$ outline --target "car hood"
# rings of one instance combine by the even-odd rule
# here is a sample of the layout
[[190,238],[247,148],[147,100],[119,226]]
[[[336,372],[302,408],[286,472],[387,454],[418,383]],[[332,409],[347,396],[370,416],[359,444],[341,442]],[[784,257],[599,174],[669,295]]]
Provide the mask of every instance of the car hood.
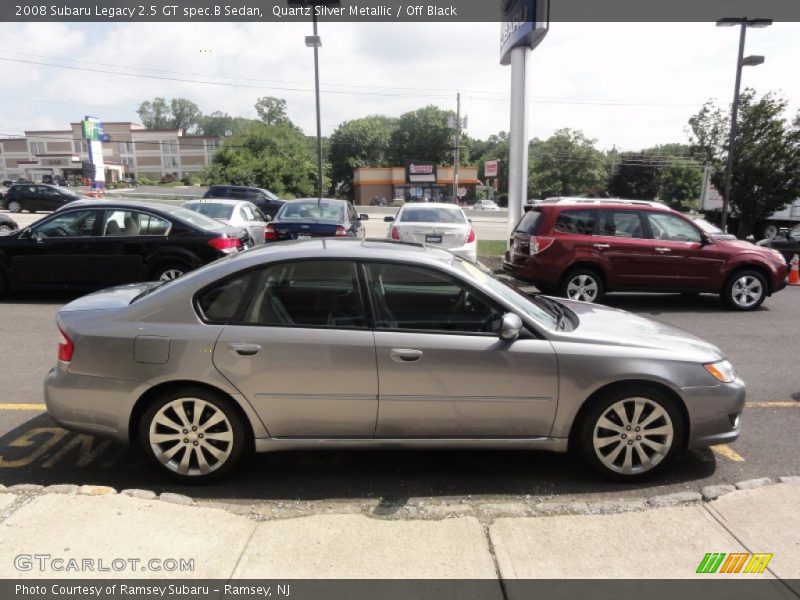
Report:
[[580,321],[578,325],[572,332],[559,332],[558,336],[576,342],[665,351],[674,353],[685,359],[698,358],[705,362],[713,362],[724,358],[723,354],[716,346],[678,328],[625,311],[609,307],[559,298],[557,301],[575,313]]
[[91,310],[105,310],[119,308],[129,305],[134,298],[142,293],[159,285],[162,282],[144,282],[140,283],[130,284],[108,288],[79,298],[69,303],[60,309],[60,313],[67,312]]

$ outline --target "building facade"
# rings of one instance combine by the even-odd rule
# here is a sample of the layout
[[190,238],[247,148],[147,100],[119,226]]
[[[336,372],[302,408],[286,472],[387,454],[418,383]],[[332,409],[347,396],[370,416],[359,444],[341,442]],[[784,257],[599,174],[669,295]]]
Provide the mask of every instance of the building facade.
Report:
[[[186,136],[181,129],[145,129],[142,125],[131,122],[107,122],[102,125],[110,141],[102,142],[103,156],[106,167],[106,182],[111,182],[124,177],[146,177],[157,181],[170,174],[177,179],[197,174],[210,164],[214,154],[220,146],[220,138],[204,136]],[[33,181],[40,181],[48,176],[64,178],[70,180],[81,175],[83,161],[88,161],[88,150],[86,142],[82,139],[81,122],[72,123],[69,130],[26,131],[24,137],[0,138],[0,180],[15,180],[20,177]]]
[[[355,169],[354,174],[355,203],[359,205],[370,205],[375,198],[384,198],[390,206],[394,200],[413,201],[453,202],[453,167],[415,161],[410,161],[405,166],[380,168],[364,167]],[[478,166],[460,166],[459,171],[459,187],[458,196],[460,200],[474,198],[476,185],[480,183],[477,177]]]

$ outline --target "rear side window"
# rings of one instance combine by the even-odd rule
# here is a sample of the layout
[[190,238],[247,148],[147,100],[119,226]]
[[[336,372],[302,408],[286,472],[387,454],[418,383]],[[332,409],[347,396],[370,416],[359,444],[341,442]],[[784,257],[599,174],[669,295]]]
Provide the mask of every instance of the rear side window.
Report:
[[646,238],[641,216],[638,211],[623,211],[605,210],[600,212],[600,220],[597,235],[627,238]]
[[515,231],[530,234],[528,235],[533,235],[537,224],[541,215],[541,211],[538,209],[532,209],[525,214],[517,225]]
[[561,212],[553,228],[555,232],[572,234],[591,235],[594,231],[596,216],[596,211],[590,210],[570,210]]
[[198,296],[197,306],[204,318],[209,321],[216,322],[229,322],[236,314],[245,296],[252,279],[257,273],[252,271],[244,274],[240,274],[217,283],[206,289]]

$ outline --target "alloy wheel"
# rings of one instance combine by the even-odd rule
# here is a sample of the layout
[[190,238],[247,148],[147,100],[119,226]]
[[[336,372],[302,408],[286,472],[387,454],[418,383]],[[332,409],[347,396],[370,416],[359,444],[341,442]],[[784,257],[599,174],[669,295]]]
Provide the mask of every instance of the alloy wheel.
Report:
[[568,282],[566,290],[568,298],[573,300],[587,302],[593,302],[597,299],[599,288],[597,281],[591,276],[584,274],[579,274],[573,278]]
[[206,475],[222,467],[229,459],[234,447],[234,436],[232,424],[224,412],[214,404],[198,398],[179,398],[165,404],[152,418],[149,429],[149,442],[156,459],[168,469],[182,476],[195,476]]
[[12,201],[8,203],[8,210],[13,213],[18,213],[22,211],[22,205],[20,202],[16,201]]
[[672,446],[675,433],[672,420],[666,410],[659,404],[649,399],[641,397],[634,397],[617,401],[605,410],[595,424],[592,439],[593,448],[597,457],[604,466],[613,472],[628,475],[640,474],[651,470],[666,458]]
[[733,301],[738,307],[745,308],[750,308],[760,301],[764,291],[763,285],[759,279],[750,275],[744,275],[736,280],[733,284],[731,290],[731,296]]
[[180,269],[172,268],[163,271],[159,277],[159,281],[170,281],[178,278],[184,275],[184,271]]

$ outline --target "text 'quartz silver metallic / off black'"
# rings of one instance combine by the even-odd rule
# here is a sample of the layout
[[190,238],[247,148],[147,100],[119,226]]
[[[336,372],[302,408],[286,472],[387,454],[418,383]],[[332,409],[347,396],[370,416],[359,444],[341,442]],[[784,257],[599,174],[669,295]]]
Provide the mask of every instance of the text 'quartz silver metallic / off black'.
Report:
[[614,479],[633,480],[657,472],[684,449],[730,442],[738,438],[746,388],[718,348],[678,329],[619,310],[577,301],[527,296],[452,253],[424,245],[353,239],[310,239],[273,244],[226,257],[170,282],[127,285],[88,295],[65,306],[56,317],[61,336],[57,363],[44,380],[48,412],[63,427],[140,445],[156,466],[184,480],[202,480],[228,472],[247,452],[315,448],[405,447],[462,448],[493,447],[563,451],[576,446],[593,467]]

